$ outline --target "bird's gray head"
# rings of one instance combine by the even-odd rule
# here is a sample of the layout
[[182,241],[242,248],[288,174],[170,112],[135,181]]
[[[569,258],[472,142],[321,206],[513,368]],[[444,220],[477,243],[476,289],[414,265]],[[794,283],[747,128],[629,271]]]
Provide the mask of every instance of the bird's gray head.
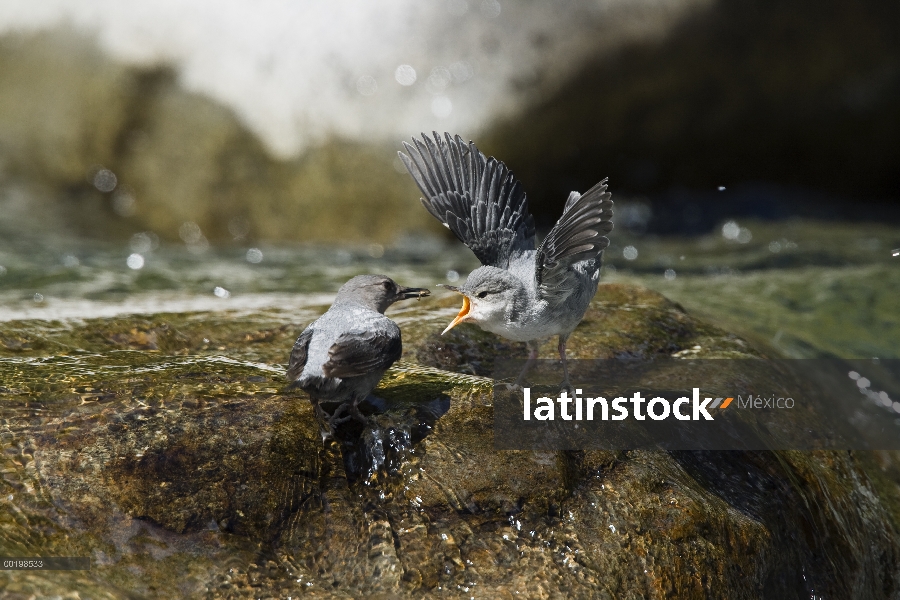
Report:
[[515,317],[514,313],[524,305],[526,292],[522,283],[516,277],[506,270],[490,266],[482,266],[470,273],[464,285],[458,288],[453,286],[443,286],[464,295],[463,306],[458,315],[442,333],[445,333],[461,322],[472,322],[480,324],[484,329],[491,330],[491,325],[504,323]]
[[391,279],[382,275],[362,275],[351,278],[339,290],[334,304],[353,304],[383,313],[390,305],[400,300],[412,298],[419,298],[430,295],[430,291],[423,288],[410,288],[399,285]]

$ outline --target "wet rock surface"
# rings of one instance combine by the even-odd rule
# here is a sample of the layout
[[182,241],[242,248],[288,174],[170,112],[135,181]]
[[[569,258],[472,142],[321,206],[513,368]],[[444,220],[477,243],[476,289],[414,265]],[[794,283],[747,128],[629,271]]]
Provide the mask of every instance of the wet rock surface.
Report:
[[[78,591],[82,597],[366,597],[800,598],[819,597],[888,598],[900,595],[897,460],[893,453],[831,452],[495,451],[490,380],[483,376],[497,352],[516,353],[517,347],[463,325],[445,340],[435,335],[457,310],[455,297],[392,312],[404,331],[404,359],[381,381],[367,427],[354,439],[323,440],[306,396],[285,387],[281,371],[293,338],[306,323],[276,311],[247,315],[220,313],[158,315],[72,323],[18,322],[0,326],[0,355],[0,554],[92,556],[91,572],[38,573],[0,572],[0,584],[13,599]],[[763,357],[767,351],[694,318],[655,292],[627,285],[604,285],[569,345],[573,357]],[[553,357],[552,342],[541,353]]]

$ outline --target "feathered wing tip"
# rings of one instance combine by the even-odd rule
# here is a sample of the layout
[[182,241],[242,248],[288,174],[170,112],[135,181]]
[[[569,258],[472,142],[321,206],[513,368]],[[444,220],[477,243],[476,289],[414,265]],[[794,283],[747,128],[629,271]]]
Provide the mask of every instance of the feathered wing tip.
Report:
[[313,327],[307,327],[301,334],[296,341],[292,349],[289,360],[289,365],[286,374],[288,379],[292,384],[296,383],[304,369],[308,358],[308,349],[313,333]]
[[534,248],[534,221],[528,211],[526,196],[518,182],[505,164],[480,152],[472,141],[465,143],[462,138],[445,133],[443,139],[434,131],[433,139],[423,134],[421,140],[413,137],[412,144],[402,143],[408,154],[397,153],[423,194],[421,201],[426,210],[446,226],[473,251],[482,263],[505,268],[514,253]]
[[564,213],[570,209],[570,207],[582,197],[582,194],[576,191],[571,191],[568,197],[564,206],[563,213]]
[[604,236],[612,230],[613,203],[610,194],[607,190],[606,178],[583,194],[572,193],[567,200],[563,214],[540,246],[536,263],[536,280],[539,285],[558,275],[573,263],[598,257],[609,244],[609,239]]

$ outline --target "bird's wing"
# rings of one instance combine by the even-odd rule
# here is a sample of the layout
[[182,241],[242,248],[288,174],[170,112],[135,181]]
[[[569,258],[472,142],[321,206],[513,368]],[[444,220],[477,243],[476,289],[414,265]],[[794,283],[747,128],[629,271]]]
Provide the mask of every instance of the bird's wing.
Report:
[[314,332],[313,327],[307,327],[302,333],[296,341],[291,351],[289,365],[287,372],[287,378],[291,381],[296,381],[302,372],[306,364],[308,355],[308,348]]
[[534,250],[534,219],[528,211],[526,196],[518,182],[505,164],[492,157],[487,159],[471,141],[467,145],[458,135],[453,138],[447,132],[443,139],[435,132],[433,140],[422,133],[422,140],[413,138],[413,145],[403,142],[408,155],[400,151],[399,156],[424,195],[421,201],[425,208],[455,234],[457,238],[470,248],[482,264],[507,269],[511,256],[526,250]]
[[577,262],[598,258],[604,248],[608,246],[609,240],[604,234],[609,233],[613,228],[611,195],[607,190],[606,178],[582,195],[573,192],[568,198],[563,214],[537,250],[535,280],[543,297],[565,295],[569,292],[567,282],[574,282],[574,278],[570,276],[570,266]]
[[373,372],[387,370],[402,354],[402,343],[399,328],[395,326],[386,330],[369,331],[362,333],[342,334],[331,347],[328,352],[328,359],[322,366],[322,370],[325,376],[344,378],[366,375]]

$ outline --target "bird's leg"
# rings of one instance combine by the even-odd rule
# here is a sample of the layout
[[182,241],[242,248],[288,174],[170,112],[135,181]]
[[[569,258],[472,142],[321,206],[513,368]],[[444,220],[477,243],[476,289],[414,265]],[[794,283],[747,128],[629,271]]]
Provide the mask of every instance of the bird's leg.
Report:
[[[353,418],[352,409],[349,409],[347,403],[343,403],[336,408],[334,412],[327,420],[328,424],[332,431],[334,431],[338,425],[345,423]],[[340,417],[344,413],[349,411],[352,413],[346,416]]]
[[318,418],[323,422],[328,422],[329,416],[323,408],[319,402],[311,398],[311,402],[314,408],[314,412],[317,418]]
[[539,340],[532,340],[527,342],[529,350],[529,356],[523,368],[515,381],[516,382],[509,387],[521,389],[525,381],[525,377],[527,373],[534,365],[538,358]]
[[329,423],[330,417],[322,407],[319,402],[311,398],[311,403],[313,404],[314,410],[319,425],[320,433],[323,443],[332,438],[333,436],[333,430]]
[[558,349],[563,368],[564,378],[563,382],[561,384],[561,391],[564,390],[574,393],[574,391],[570,382],[567,364],[566,351],[566,342],[569,335],[560,335],[559,338]]
[[366,397],[361,398],[354,398],[351,405],[349,410],[350,414],[348,418],[352,418],[364,424],[364,425],[368,423],[367,419],[361,412],[358,407],[359,402]]

